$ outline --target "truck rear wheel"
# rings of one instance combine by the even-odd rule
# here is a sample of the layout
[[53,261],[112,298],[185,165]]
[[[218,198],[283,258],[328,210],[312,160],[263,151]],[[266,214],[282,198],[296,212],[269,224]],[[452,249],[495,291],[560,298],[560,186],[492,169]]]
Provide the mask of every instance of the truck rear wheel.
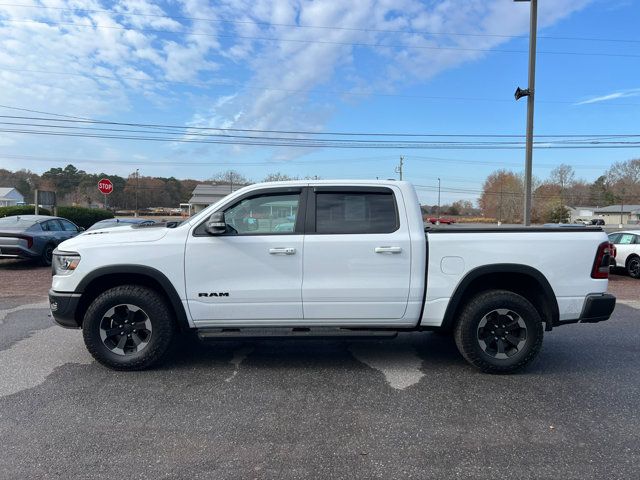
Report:
[[162,296],[150,288],[134,285],[125,285],[112,288],[99,295],[90,305],[85,315],[83,325],[83,335],[86,347],[96,360],[107,367],[118,370],[139,370],[149,368],[158,362],[166,352],[173,337],[175,325],[171,312]]
[[506,290],[492,290],[476,295],[464,306],[454,331],[454,337],[459,351],[468,362],[485,372],[492,373],[511,373],[523,368],[535,358],[541,348],[543,337],[542,321],[536,308],[526,299],[520,295]]

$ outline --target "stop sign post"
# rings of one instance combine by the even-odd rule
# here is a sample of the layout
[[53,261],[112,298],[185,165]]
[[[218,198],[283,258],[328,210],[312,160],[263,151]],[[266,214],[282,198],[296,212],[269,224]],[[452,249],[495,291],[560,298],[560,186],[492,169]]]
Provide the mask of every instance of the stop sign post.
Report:
[[111,194],[113,190],[113,185],[111,181],[107,178],[102,178],[98,183],[98,188],[100,192],[104,195],[104,206],[106,210],[107,204],[107,195]]

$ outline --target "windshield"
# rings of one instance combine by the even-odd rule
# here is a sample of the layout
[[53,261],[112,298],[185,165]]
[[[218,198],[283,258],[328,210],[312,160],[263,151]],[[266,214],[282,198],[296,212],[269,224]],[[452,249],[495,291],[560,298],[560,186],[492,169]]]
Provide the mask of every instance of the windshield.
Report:
[[104,221],[100,221],[91,226],[88,230],[92,230],[108,228],[122,226],[129,226],[132,224],[128,222]]

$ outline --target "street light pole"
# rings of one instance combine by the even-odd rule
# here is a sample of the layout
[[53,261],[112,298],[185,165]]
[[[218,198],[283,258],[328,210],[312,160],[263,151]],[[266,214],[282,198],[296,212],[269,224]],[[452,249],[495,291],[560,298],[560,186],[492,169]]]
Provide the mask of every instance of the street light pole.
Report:
[[532,194],[532,171],[533,137],[534,106],[535,88],[536,41],[537,33],[537,0],[513,0],[516,1],[530,1],[530,27],[529,50],[528,88],[525,90],[517,89],[515,96],[517,100],[523,96],[527,96],[527,115],[526,138],[525,179],[525,185],[523,221],[524,225],[529,226],[531,222]]

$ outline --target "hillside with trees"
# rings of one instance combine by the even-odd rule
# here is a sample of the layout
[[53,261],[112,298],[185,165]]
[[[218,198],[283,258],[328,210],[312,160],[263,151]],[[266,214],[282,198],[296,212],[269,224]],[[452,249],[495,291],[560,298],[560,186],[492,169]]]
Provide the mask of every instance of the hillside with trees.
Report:
[[[89,173],[70,164],[63,168],[59,167],[52,168],[40,175],[25,169],[14,172],[0,168],[0,186],[16,187],[24,196],[27,203],[33,203],[33,193],[35,189],[56,191],[59,205],[91,206],[103,204],[103,197],[97,189],[97,182],[106,176],[114,183],[114,190],[107,200],[111,208],[129,210],[135,208],[137,195],[138,208],[161,207],[175,208],[180,204],[188,201],[195,186],[199,183],[208,182],[229,185],[229,192],[252,183],[252,180],[233,170],[215,173],[206,180],[180,179],[173,177],[136,176],[136,171],[125,177],[103,173]],[[640,158],[614,164],[594,181],[590,182],[577,178],[574,169],[570,165],[560,164],[550,172],[549,178],[542,180],[534,178],[532,220],[537,223],[562,221],[568,215],[567,206],[603,206],[620,203],[631,204],[640,204]],[[512,171],[501,169],[491,173],[485,180],[476,206],[466,199],[439,206],[441,215],[474,218],[480,216],[505,223],[520,223],[522,218],[524,185],[522,175]],[[275,171],[259,181],[278,181],[300,179]],[[438,213],[438,205],[423,205],[423,214],[432,216]]]

